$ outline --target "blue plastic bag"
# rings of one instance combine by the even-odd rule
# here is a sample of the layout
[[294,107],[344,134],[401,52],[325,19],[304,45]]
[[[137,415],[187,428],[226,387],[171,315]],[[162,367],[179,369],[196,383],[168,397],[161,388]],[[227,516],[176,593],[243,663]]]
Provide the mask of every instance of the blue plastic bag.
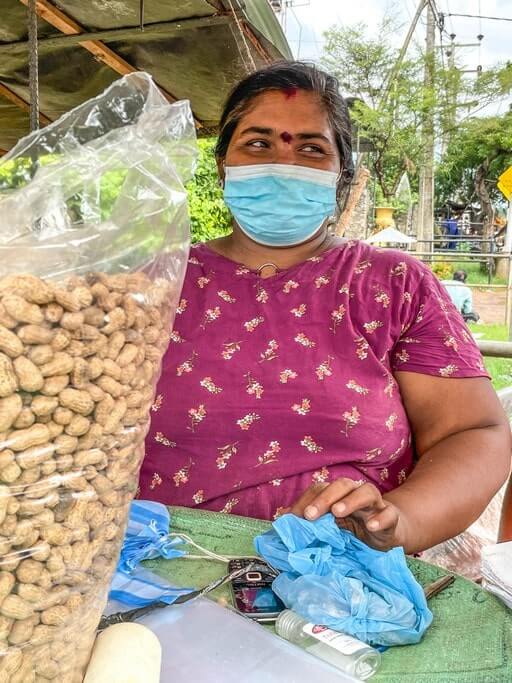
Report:
[[118,565],[110,586],[109,598],[120,601],[134,607],[141,607],[158,600],[171,604],[181,595],[191,592],[193,588],[180,588],[172,586],[168,581],[138,566],[143,560],[161,557],[168,559],[185,556],[187,553],[184,547],[185,539],[169,534],[170,518],[168,509],[162,504],[150,501],[137,501],[131,503],[128,523]]
[[161,557],[168,559],[185,556],[186,552],[182,547],[185,541],[178,536],[169,535],[170,517],[168,509],[162,504],[150,501],[140,501],[136,500],[131,503],[128,523],[117,569],[125,573],[131,573],[141,561]]
[[273,589],[286,606],[310,621],[353,636],[367,643],[384,646],[417,643],[433,620],[424,593],[407,566],[403,549],[397,547],[385,553],[372,549],[349,532],[336,526],[333,515],[329,513],[312,522],[291,514],[280,517],[273,524],[273,529],[255,538],[255,546],[258,553],[274,567],[282,572],[273,582]]

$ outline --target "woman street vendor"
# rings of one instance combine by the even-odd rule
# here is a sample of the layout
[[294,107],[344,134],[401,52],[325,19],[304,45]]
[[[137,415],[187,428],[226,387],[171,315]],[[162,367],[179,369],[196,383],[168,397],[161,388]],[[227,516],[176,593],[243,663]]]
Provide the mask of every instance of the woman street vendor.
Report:
[[231,92],[222,115],[216,154],[225,201],[233,216],[232,234],[192,248],[177,315],[156,396],[140,484],[140,498],[268,519],[288,510],[312,520],[331,510],[340,526],[350,529],[370,545],[381,550],[401,544],[408,553],[425,549],[459,533],[475,520],[504,481],[510,469],[510,429],[468,329],[435,276],[419,260],[401,252],[375,249],[365,244],[335,238],[330,228],[354,175],[348,110],[333,76],[299,62],[282,62],[248,75]]

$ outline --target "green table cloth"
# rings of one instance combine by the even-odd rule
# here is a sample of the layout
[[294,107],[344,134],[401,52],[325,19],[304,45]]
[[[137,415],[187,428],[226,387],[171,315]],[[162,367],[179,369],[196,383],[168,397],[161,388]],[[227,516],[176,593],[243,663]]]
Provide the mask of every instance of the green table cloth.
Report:
[[[420,644],[408,646],[394,647],[383,653],[381,668],[371,681],[377,683],[512,683],[512,612],[493,596],[472,582],[458,576],[452,586],[433,598],[429,603],[435,620]],[[212,551],[224,555],[254,555],[253,538],[270,527],[268,522],[231,515],[175,507],[171,509],[171,530],[187,534],[196,542]],[[207,560],[157,559],[144,562],[145,567],[167,578],[172,585],[199,587],[226,573],[226,567],[223,563]],[[443,569],[412,558],[407,560],[413,573],[421,585],[425,586],[446,573]],[[229,588],[224,587],[211,594],[212,599],[232,601]]]

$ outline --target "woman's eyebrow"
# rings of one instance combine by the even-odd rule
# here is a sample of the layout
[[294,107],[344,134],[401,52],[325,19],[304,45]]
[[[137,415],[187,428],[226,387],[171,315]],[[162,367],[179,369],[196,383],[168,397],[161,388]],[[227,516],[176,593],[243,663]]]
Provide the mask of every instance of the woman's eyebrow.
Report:
[[253,133],[265,135],[271,135],[275,132],[272,128],[260,127],[256,126],[252,126],[243,130],[240,134],[243,135],[247,133]]
[[[270,136],[276,133],[275,129],[266,127],[255,126],[251,126],[241,131],[240,135],[243,135],[251,133],[254,134],[266,135]],[[293,136],[301,140],[320,139],[324,141],[329,144],[332,144],[332,141],[325,135],[319,132],[303,132],[297,134]]]
[[302,133],[298,133],[294,136],[296,137],[303,140],[309,140],[307,139],[317,138],[322,140],[332,145],[332,141],[325,135],[321,133],[317,132],[304,132]]

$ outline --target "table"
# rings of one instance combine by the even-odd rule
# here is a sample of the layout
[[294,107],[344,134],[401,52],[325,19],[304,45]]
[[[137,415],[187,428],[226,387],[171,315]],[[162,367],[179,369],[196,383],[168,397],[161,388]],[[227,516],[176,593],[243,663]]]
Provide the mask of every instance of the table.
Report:
[[[391,648],[383,654],[382,664],[377,675],[371,678],[372,683],[512,683],[512,613],[500,601],[471,581],[458,577],[452,586],[431,600],[430,604],[435,620],[420,644]],[[198,510],[175,507],[171,509],[171,529],[188,535],[201,545],[220,554],[254,556],[253,537],[269,529],[270,524],[264,521]],[[173,585],[199,587],[226,573],[225,565],[213,561],[176,559],[170,560],[156,559],[144,563],[145,567],[167,578]],[[426,585],[445,574],[444,570],[411,557],[408,562],[413,573],[421,585]],[[212,598],[231,601],[229,589],[224,587],[212,594]]]

